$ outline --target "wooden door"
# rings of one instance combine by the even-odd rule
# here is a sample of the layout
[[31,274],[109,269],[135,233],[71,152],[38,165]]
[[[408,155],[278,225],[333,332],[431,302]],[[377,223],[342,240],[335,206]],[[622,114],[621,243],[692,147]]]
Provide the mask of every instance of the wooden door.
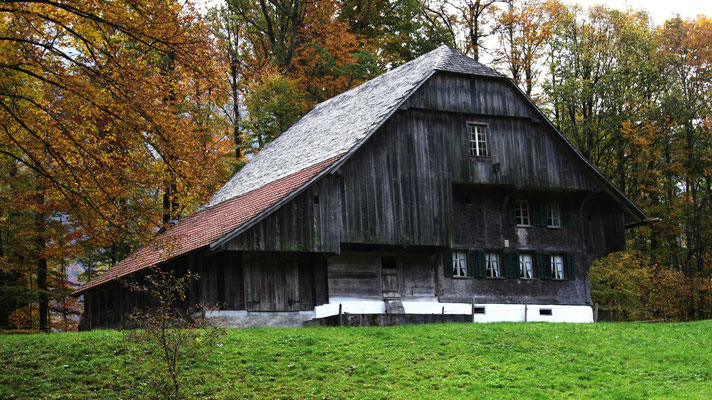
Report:
[[297,256],[290,254],[266,253],[247,253],[245,259],[245,287],[246,309],[250,311],[299,311],[299,278]]
[[400,297],[400,276],[397,261],[395,257],[381,257],[381,280],[383,297],[386,298]]

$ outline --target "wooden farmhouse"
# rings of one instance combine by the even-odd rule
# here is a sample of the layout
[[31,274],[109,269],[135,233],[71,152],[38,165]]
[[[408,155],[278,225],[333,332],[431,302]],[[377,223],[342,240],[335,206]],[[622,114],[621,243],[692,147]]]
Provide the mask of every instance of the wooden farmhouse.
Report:
[[233,326],[286,326],[343,323],[355,325],[453,321],[552,321],[589,322],[593,321],[588,270],[594,259],[625,248],[625,229],[649,222],[647,216],[581,155],[510,79],[454,50],[444,46],[318,105],[260,152],[213,196],[212,200],[74,294],[84,296],[83,329],[121,327],[132,309],[150,304],[152,299],[131,292],[121,281],[134,279],[153,265],[201,276],[191,289],[188,302],[208,304],[215,308],[204,314]]

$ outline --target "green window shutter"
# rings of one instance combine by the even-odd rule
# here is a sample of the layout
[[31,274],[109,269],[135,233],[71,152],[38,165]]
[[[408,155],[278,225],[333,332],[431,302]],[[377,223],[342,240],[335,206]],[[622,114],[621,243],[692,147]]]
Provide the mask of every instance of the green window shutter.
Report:
[[485,251],[481,249],[471,249],[469,252],[470,266],[470,270],[469,272],[470,276],[477,278],[482,278],[486,277],[486,260]]
[[540,205],[538,200],[529,200],[528,205],[529,203],[530,223],[533,226],[541,226],[539,207]]
[[536,270],[537,278],[542,279],[551,279],[552,276],[551,271],[550,257],[549,254],[537,252],[536,255],[535,266]]
[[571,207],[570,203],[566,202],[561,202],[560,205],[561,211],[562,225],[566,228],[571,228],[572,224],[571,223]]
[[546,201],[542,201],[541,203],[540,210],[540,216],[542,227],[544,227],[548,226],[548,214],[547,207],[548,203]]
[[486,266],[487,268],[487,266],[485,250],[479,249],[475,251],[477,251],[478,268],[475,272],[475,277],[483,278],[487,276]]
[[516,225],[516,204],[515,200],[511,199],[509,203],[508,212],[509,224],[513,226]]
[[543,227],[547,226],[546,209],[546,202],[539,200],[533,200],[529,202],[531,207],[530,212],[530,216],[532,220],[532,225],[539,227]]
[[450,248],[443,253],[443,259],[444,275],[447,277],[453,277],[454,273],[453,268],[453,263],[452,258],[453,256],[453,252]]
[[568,280],[572,280],[570,281],[576,280],[576,268],[574,254],[570,253],[566,253],[565,266],[565,278]]
[[502,254],[503,272],[504,276],[508,278],[519,278],[519,255],[517,251],[511,250],[505,250]]

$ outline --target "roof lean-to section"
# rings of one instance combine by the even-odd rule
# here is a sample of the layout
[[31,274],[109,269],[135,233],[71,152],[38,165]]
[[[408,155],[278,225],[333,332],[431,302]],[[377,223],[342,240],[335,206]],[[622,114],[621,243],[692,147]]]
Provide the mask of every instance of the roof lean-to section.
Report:
[[256,189],[213,206],[205,208],[187,217],[174,226],[158,236],[151,242],[130,255],[112,268],[83,286],[73,295],[78,295],[92,288],[150,267],[208,245],[246,223],[281,201],[316,178],[340,157],[337,155]]

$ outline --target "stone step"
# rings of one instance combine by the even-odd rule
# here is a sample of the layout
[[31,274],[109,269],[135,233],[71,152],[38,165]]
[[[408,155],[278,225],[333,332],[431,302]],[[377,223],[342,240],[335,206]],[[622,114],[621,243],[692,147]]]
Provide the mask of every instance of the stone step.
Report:
[[401,300],[399,299],[383,299],[386,304],[386,310],[385,310],[387,314],[405,314],[405,311]]

